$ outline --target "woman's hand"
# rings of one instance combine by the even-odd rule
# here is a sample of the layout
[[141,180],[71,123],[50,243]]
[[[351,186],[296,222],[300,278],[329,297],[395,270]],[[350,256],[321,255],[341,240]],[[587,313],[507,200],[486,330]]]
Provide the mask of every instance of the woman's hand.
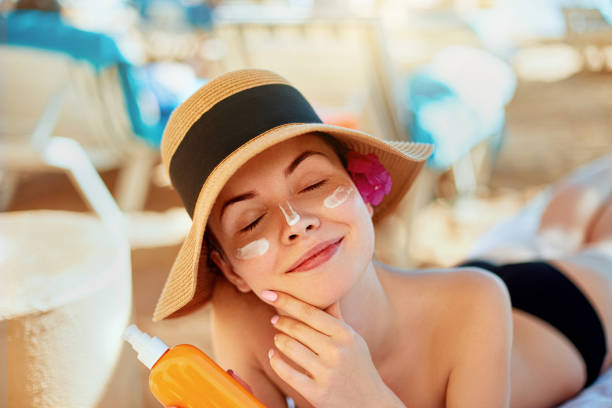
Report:
[[[237,381],[246,389],[252,394],[253,393],[251,387],[234,372],[234,371],[230,369],[226,371],[228,372],[228,374]],[[176,406],[169,406],[166,408],[180,408],[182,407]]]
[[272,292],[278,294],[277,299],[268,302],[290,316],[273,316],[272,321],[273,326],[282,332],[275,335],[274,340],[275,346],[282,354],[307,371],[309,375],[293,369],[274,348],[270,349],[269,356],[271,366],[276,373],[313,405],[319,408],[401,406],[401,402],[384,383],[373,363],[365,340],[343,320],[338,301],[323,311],[283,292]]

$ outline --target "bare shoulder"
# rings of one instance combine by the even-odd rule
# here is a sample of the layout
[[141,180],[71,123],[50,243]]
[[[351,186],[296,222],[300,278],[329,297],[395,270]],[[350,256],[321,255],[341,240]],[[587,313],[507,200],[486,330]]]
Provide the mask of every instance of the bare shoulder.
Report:
[[228,313],[234,317],[231,319],[236,320],[246,318],[250,321],[253,320],[254,315],[258,315],[264,313],[272,311],[272,308],[261,301],[256,295],[251,292],[245,293],[239,292],[236,287],[223,278],[219,278],[215,283],[212,298],[213,309],[218,313]]
[[478,295],[480,300],[482,296],[489,296],[495,299],[504,299],[504,295],[508,293],[504,282],[496,275],[480,268],[470,267],[464,267],[458,268],[447,269],[446,272],[449,277],[449,288],[452,292],[451,294],[460,299],[469,300],[466,295]]
[[431,271],[422,275],[423,285],[431,290],[428,302],[436,315],[436,328],[432,332],[432,344],[439,354],[438,367],[447,374],[445,390],[447,406],[472,406],[507,407],[509,399],[509,386],[512,338],[512,310],[509,294],[503,281],[495,275],[478,268],[455,268],[443,270]]
[[215,285],[212,298],[212,311],[211,316],[213,328],[228,335],[235,336],[233,342],[240,343],[241,348],[250,354],[260,351],[263,342],[269,341],[272,330],[269,320],[274,314],[274,309],[263,302],[252,293],[241,293],[230,283],[223,279],[218,279]]
[[475,300],[483,300],[487,296],[502,303],[509,299],[506,286],[498,276],[479,268],[468,267],[462,268],[449,268],[414,270],[404,270],[386,267],[387,272],[385,279],[387,289],[397,297],[408,300],[412,297],[406,295],[411,293],[413,299],[418,294],[424,308],[433,309],[454,321],[459,313],[465,313],[467,309],[461,308],[472,308],[476,306]]
[[481,269],[480,268],[454,268],[425,271],[423,275],[423,284],[431,289],[432,296],[428,300],[432,302],[429,306],[435,308],[445,320],[443,335],[457,335],[461,332],[470,324],[481,324],[486,319],[508,313],[511,309],[510,297],[507,288],[502,280],[496,275]]
[[225,369],[232,369],[251,387],[255,396],[269,408],[286,407],[286,402],[283,393],[270,379],[262,368],[258,355],[269,348],[272,336],[269,332],[272,327],[268,322],[274,311],[269,306],[262,302],[252,293],[241,293],[232,285],[224,279],[219,279],[215,285],[212,299],[211,328],[214,357],[217,363]]
[[461,337],[469,341],[467,328],[481,326],[489,320],[502,316],[511,320],[511,306],[508,291],[503,281],[495,275],[478,268],[456,268],[413,270],[403,270],[390,268],[384,279],[384,285],[395,302],[397,309],[401,311],[401,319],[405,322],[419,320],[419,332],[429,339],[423,347],[431,347],[431,355],[437,356],[436,364],[442,372],[449,371],[455,364],[465,346],[456,340]]
[[511,357],[513,330],[512,325],[512,310],[509,293],[504,283],[498,276],[477,268],[463,269],[456,269],[457,276],[450,285],[453,289],[449,295],[453,302],[455,310],[449,312],[447,323],[448,336],[454,341],[449,342],[453,350],[450,356],[450,372],[446,394],[448,406],[472,406],[505,407],[509,405]]

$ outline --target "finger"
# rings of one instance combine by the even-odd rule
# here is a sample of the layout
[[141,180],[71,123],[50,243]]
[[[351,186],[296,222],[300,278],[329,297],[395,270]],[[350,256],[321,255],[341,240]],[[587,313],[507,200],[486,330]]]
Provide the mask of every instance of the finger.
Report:
[[313,379],[302,373],[296,370],[284,361],[279,352],[272,349],[270,349],[268,356],[272,368],[280,378],[291,386],[301,394],[304,395],[309,395],[315,384]]
[[291,316],[303,322],[322,333],[332,336],[342,335],[343,331],[345,330],[344,323],[339,321],[338,319],[326,312],[283,292],[274,292],[277,296],[275,300],[270,300],[266,299],[266,292],[272,291],[263,291],[262,298],[278,308],[284,311]]
[[339,301],[336,301],[331,305],[327,308],[325,310],[327,313],[335,317],[339,320],[344,321],[341,311]]
[[278,350],[279,350],[288,358],[307,371],[311,376],[316,378],[322,367],[321,362],[317,354],[300,342],[293,338],[282,333],[277,333],[274,337],[274,343]]
[[238,382],[246,389],[250,392],[253,393],[251,388],[243,379],[239,377],[237,373],[230,369],[226,371]]
[[331,347],[330,337],[316,330],[302,322],[289,316],[274,316],[271,320],[272,325],[277,329],[294,339],[305,346],[312,352],[319,356]]

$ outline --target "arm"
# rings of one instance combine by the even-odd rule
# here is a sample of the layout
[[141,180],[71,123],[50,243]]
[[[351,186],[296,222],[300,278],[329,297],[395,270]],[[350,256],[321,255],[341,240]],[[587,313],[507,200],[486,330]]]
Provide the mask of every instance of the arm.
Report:
[[285,398],[278,388],[273,384],[258,366],[244,333],[236,322],[236,311],[232,311],[222,305],[216,304],[211,315],[212,340],[216,362],[225,368],[230,368],[242,378],[250,387],[256,397],[268,408],[286,408],[287,404]]
[[459,310],[463,311],[462,315],[454,321],[458,322],[454,329],[456,344],[456,352],[447,387],[446,407],[451,408],[479,407],[486,408],[509,408],[510,388],[510,368],[512,341],[512,310],[507,288],[501,279],[489,273],[475,269],[466,271],[465,277],[460,284],[457,293]]

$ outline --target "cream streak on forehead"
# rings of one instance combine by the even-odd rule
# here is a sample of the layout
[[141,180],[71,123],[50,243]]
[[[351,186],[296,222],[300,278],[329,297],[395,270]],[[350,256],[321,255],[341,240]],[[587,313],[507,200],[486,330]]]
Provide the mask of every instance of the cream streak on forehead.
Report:
[[260,256],[264,255],[269,249],[270,245],[267,239],[262,238],[252,242],[241,248],[237,249],[236,253],[236,257],[240,259],[251,259]]
[[351,187],[344,186],[340,186],[334,190],[334,192],[323,201],[323,205],[328,208],[335,208],[345,203],[348,199],[352,197],[355,190]]

